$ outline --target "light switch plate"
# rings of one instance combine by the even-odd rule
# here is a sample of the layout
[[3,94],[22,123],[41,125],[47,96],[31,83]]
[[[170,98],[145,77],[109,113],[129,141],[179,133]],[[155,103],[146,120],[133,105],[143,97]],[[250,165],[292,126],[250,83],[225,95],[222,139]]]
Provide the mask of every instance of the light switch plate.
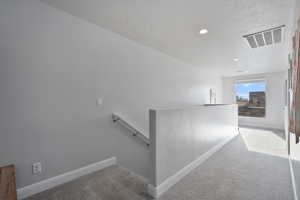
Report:
[[102,98],[98,98],[96,104],[97,102],[97,106],[102,106],[103,104],[103,99]]

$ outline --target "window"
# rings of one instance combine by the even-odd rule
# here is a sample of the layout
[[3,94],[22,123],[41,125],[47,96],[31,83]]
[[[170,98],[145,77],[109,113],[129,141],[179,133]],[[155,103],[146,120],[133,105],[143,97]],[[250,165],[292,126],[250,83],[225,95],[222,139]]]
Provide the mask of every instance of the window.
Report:
[[265,81],[250,81],[248,82],[242,82],[236,83],[235,87],[236,95],[236,102],[238,105],[238,110],[239,116],[254,117],[265,117],[266,110],[265,108],[266,104],[265,95],[266,85]]

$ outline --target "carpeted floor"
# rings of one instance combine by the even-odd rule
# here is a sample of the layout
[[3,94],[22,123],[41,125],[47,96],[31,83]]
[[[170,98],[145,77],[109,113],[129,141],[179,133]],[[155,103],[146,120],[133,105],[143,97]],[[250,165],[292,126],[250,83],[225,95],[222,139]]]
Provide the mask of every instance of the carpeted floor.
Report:
[[286,155],[287,153],[283,133],[279,131],[247,128],[240,128],[241,135],[237,137],[220,151],[184,178],[161,197],[160,200],[225,200],[293,200],[293,192],[288,161]]
[[112,166],[102,170],[82,177],[78,179],[54,188],[28,198],[25,200],[143,200],[152,199],[146,193],[146,183],[142,178],[131,173],[128,170],[118,166]]
[[[216,154],[185,177],[162,196],[158,200],[293,200],[293,195],[289,167],[286,155],[286,148],[284,140],[284,134],[279,131],[245,128],[240,128],[241,135],[235,138]],[[140,177],[134,176],[125,169],[114,166],[79,179],[34,196],[27,199],[34,200],[138,200],[142,200],[151,199],[145,193],[145,184]]]

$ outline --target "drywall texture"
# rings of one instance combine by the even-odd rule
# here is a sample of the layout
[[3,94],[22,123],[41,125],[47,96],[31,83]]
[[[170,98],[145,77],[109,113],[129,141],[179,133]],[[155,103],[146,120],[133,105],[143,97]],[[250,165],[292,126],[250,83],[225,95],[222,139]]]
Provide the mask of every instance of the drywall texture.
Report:
[[[16,166],[17,184],[19,188],[86,165],[91,163],[100,161],[112,156],[116,156],[120,164],[147,178],[149,174],[149,151],[144,144],[133,138],[121,127],[112,123],[111,116],[112,111],[119,113],[139,128],[143,130],[148,130],[148,108],[155,106],[208,103],[209,99],[209,88],[216,87],[217,94],[221,94],[221,79],[209,73],[208,69],[204,70],[181,62],[152,49],[138,44],[93,24],[87,22],[51,7],[37,0],[0,0],[0,92],[1,96],[0,109],[0,165],[13,162]],[[37,175],[31,175],[31,164],[38,161],[42,162],[43,168],[42,173]],[[103,104],[97,106],[96,101],[101,96]]]
[[156,122],[149,122],[156,128],[150,128],[154,133],[150,132],[156,137],[155,142],[153,145],[155,149],[155,174],[154,185],[157,186],[167,179],[192,162],[219,143],[233,136],[238,133],[238,126],[237,105],[220,105],[218,106],[202,106],[190,108],[160,110],[152,111],[153,118],[151,117]]
[[[114,31],[126,37],[157,49],[168,54],[188,62],[202,66],[204,65],[222,72],[225,75],[238,75],[237,68],[241,68],[251,66],[250,71],[256,73],[263,73],[273,71],[284,70],[286,61],[285,46],[284,42],[275,46],[253,51],[241,37],[243,35],[255,32],[287,23],[291,7],[291,0],[191,0],[187,1],[181,0],[165,0],[161,1],[133,0],[62,0],[40,0],[48,3],[54,7],[64,10],[72,14]],[[206,27],[210,33],[204,36],[199,34],[199,29]],[[238,65],[231,60],[235,57],[240,58]]]
[[261,79],[266,81],[266,114],[264,118],[244,117],[239,117],[239,125],[245,125],[254,126],[266,128],[275,128],[284,130],[284,121],[285,91],[285,81],[287,77],[285,72],[275,72],[277,73],[261,74],[244,76],[228,77],[223,77],[223,102],[228,104],[235,103],[235,86],[236,82],[246,80]]

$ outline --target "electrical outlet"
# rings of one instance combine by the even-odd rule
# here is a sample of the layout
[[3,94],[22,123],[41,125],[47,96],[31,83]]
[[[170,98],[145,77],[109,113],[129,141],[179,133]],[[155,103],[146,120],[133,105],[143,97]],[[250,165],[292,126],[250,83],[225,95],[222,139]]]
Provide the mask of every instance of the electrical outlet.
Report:
[[32,173],[34,174],[38,174],[42,172],[42,164],[39,162],[35,163],[33,163],[32,168]]

